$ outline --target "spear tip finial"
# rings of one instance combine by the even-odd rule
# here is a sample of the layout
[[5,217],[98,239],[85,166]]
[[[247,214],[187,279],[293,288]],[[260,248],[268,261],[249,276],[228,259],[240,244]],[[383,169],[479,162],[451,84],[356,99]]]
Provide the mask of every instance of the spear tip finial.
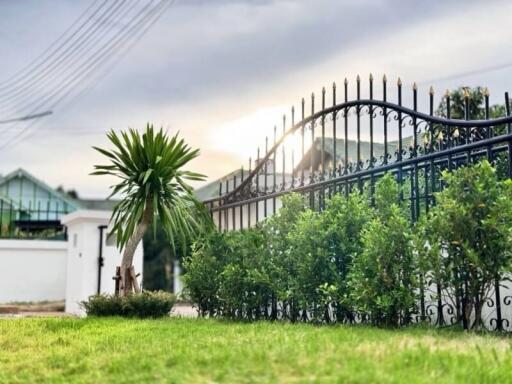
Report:
[[469,96],[469,88],[467,87],[465,87],[463,93],[464,98],[469,98],[470,94]]
[[369,80],[372,81],[373,81],[373,76],[371,72],[369,75]]
[[357,74],[356,79],[357,82],[360,82],[360,76],[361,75]]
[[385,73],[383,76],[383,82],[387,82],[387,77]]
[[348,80],[345,76],[344,81],[344,85],[348,85]]
[[445,98],[449,98],[450,97],[450,93],[449,89],[446,89],[445,94]]
[[417,85],[415,81],[413,84],[413,91],[417,91]]
[[430,86],[429,93],[431,95],[435,94],[434,93],[434,89],[433,86]]
[[483,90],[483,95],[487,97],[489,96],[489,90],[486,86]]
[[400,77],[398,77],[397,84],[399,87],[402,86],[402,82]]

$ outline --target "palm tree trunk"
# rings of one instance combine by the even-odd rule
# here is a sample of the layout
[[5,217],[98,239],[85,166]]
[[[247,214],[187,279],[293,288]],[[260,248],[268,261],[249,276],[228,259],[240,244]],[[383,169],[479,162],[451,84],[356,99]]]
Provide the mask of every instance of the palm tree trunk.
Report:
[[120,290],[122,295],[125,296],[129,294],[132,290],[131,278],[130,273],[130,268],[133,263],[134,254],[136,249],[150,225],[153,219],[153,199],[149,197],[146,201],[146,206],[141,221],[132,235],[126,244],[123,254],[121,265],[121,286]]

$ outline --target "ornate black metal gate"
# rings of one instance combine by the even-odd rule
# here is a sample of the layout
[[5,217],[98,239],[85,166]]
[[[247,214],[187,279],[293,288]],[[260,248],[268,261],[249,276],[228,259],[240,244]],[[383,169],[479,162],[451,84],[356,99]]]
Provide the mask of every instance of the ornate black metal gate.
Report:
[[[328,98],[326,88],[321,91],[320,110],[315,112],[315,94],[311,96],[307,116],[305,99],[301,101],[300,121],[296,122],[296,110],[292,108],[290,117],[283,116],[281,137],[277,138],[277,126],[271,147],[267,137],[262,155],[259,149],[253,167],[250,159],[248,173],[242,168],[219,183],[219,197],[204,201],[220,230],[242,229],[253,225],[279,209],[281,196],[292,191],[308,196],[311,208],[322,210],[327,198],[337,193],[349,194],[353,188],[368,189],[372,194],[376,180],[387,172],[393,173],[402,187],[401,197],[409,206],[412,220],[416,220],[434,204],[434,193],[443,188],[440,175],[443,170],[450,170],[485,158],[496,165],[499,175],[504,178],[512,178],[512,120],[508,92],[504,97],[504,103],[494,106],[489,105],[489,91],[481,89],[480,103],[476,103],[467,89],[452,95],[448,92],[443,95],[438,113],[435,115],[434,92],[431,87],[426,98],[419,101],[417,88],[414,84],[409,98],[412,108],[403,106],[402,84],[399,78],[392,102],[385,75],[380,86],[381,100],[374,99],[374,81],[370,74],[366,98],[362,98],[360,77],[356,82],[356,97],[351,101],[348,96],[348,83],[346,79],[343,88],[343,102],[338,103],[335,83]],[[460,306],[453,303],[434,284],[422,294],[421,311],[436,325],[455,323]],[[483,322],[490,329],[511,331],[512,321],[508,321],[512,296],[509,288],[496,281],[491,299],[486,302],[488,316]],[[418,106],[422,102],[428,105],[428,113],[419,112]]]
[[[238,229],[250,226],[272,214],[279,208],[279,196],[292,191],[307,195],[312,208],[323,209],[326,196],[336,193],[349,193],[352,188],[368,188],[372,192],[375,181],[386,172],[392,172],[403,186],[402,198],[409,202],[412,220],[416,220],[422,212],[427,211],[433,202],[433,193],[442,187],[439,175],[443,169],[452,169],[485,157],[496,164],[502,177],[512,177],[512,121],[508,92],[504,98],[503,116],[491,118],[488,90],[482,89],[483,105],[479,114],[472,102],[469,92],[465,90],[457,110],[448,90],[442,98],[444,116],[434,116],[434,91],[431,87],[428,94],[428,113],[418,112],[418,90],[415,83],[412,88],[411,108],[403,106],[402,83],[398,78],[395,99],[390,102],[387,79],[384,75],[381,85],[382,100],[374,99],[374,81],[370,74],[366,98],[361,97],[361,79],[356,77],[356,98],[349,101],[348,82],[345,78],[343,89],[343,102],[338,103],[336,83],[332,87],[329,106],[327,102],[326,88],[322,88],[319,111],[315,111],[315,94],[311,95],[307,117],[306,101],[302,99],[300,111],[300,121],[296,122],[296,110],[292,107],[290,117],[283,116],[281,137],[277,138],[277,127],[274,127],[274,138],[270,148],[266,137],[264,154],[258,149],[254,168],[250,159],[248,173],[243,167],[219,184],[219,197],[205,201],[219,230]],[[453,116],[454,111],[463,116]]]

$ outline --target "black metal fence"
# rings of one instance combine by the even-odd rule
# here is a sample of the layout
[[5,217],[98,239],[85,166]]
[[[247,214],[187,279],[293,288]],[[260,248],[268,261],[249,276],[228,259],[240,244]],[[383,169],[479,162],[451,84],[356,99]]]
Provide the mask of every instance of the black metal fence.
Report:
[[[278,139],[276,126],[273,142],[270,148],[266,137],[263,155],[258,148],[254,169],[250,159],[248,172],[242,169],[219,184],[219,197],[205,201],[219,230],[236,230],[252,226],[279,210],[281,195],[294,191],[306,196],[312,209],[323,209],[326,198],[338,193],[347,194],[355,188],[373,191],[376,180],[388,172],[394,174],[402,187],[401,198],[408,204],[412,220],[416,220],[434,204],[434,193],[444,188],[440,177],[442,170],[451,170],[484,158],[495,164],[502,179],[512,177],[512,120],[508,92],[498,108],[491,106],[487,89],[482,90],[482,106],[475,105],[467,88],[457,100],[448,92],[437,100],[440,114],[436,114],[435,94],[431,87],[424,101],[428,112],[420,112],[418,88],[414,84],[408,98],[412,107],[404,107],[402,82],[398,79],[392,102],[388,89],[388,83],[385,75],[380,84],[381,99],[375,99],[374,80],[370,74],[366,96],[362,97],[360,77],[355,82],[355,99],[350,99],[347,79],[343,85],[343,101],[339,104],[336,85],[332,86],[329,106],[326,88],[322,89],[319,110],[315,110],[315,94],[311,96],[307,115],[306,101],[301,99],[300,118],[296,123],[296,109],[292,108],[290,116],[282,116],[282,134]],[[440,288],[433,284],[425,289],[418,318],[427,319],[438,325],[452,324],[460,320],[461,303],[451,300],[452,295],[441,294]],[[512,331],[512,290],[500,281],[496,281],[484,308],[483,322],[487,328]],[[335,321],[336,313],[328,314]],[[286,314],[286,308],[281,308],[282,315]]]
[[[380,88],[382,99],[375,99],[373,78],[370,74],[366,98],[362,97],[360,77],[356,81],[356,96],[350,101],[348,82],[346,78],[343,87],[343,102],[338,103],[337,86],[333,84],[330,94],[330,105],[327,105],[327,90],[322,88],[319,112],[315,110],[315,94],[311,95],[308,117],[305,98],[301,100],[300,121],[296,122],[296,109],[292,107],[290,116],[282,116],[282,134],[278,139],[276,126],[272,146],[268,147],[269,139],[265,139],[264,153],[260,156],[260,147],[253,167],[250,158],[248,172],[243,168],[219,184],[219,197],[204,201],[219,229],[224,230],[239,229],[253,225],[279,210],[279,196],[294,191],[308,196],[312,209],[324,209],[325,198],[337,193],[347,194],[354,188],[373,190],[376,180],[387,172],[395,174],[398,182],[404,186],[403,199],[407,201],[414,221],[433,204],[433,193],[441,189],[440,173],[446,169],[450,170],[486,158],[497,166],[501,177],[512,177],[512,120],[508,92],[504,97],[502,116],[491,118],[496,109],[490,106],[488,90],[482,90],[482,110],[477,112],[469,92],[465,90],[456,107],[448,91],[441,99],[444,116],[435,116],[435,93],[431,87],[426,100],[428,113],[419,112],[418,87],[414,84],[409,98],[413,108],[403,106],[402,82],[398,79],[394,100],[390,101],[387,79],[384,75]],[[452,119],[453,112],[461,117]],[[478,115],[474,120],[472,113]]]

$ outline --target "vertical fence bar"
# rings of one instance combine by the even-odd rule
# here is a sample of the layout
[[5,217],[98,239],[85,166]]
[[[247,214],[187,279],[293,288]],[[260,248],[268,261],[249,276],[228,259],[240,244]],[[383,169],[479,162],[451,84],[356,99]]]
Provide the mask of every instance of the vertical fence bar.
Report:
[[[251,205],[250,201],[247,205],[247,209],[248,223],[247,227],[250,228],[251,226]],[[252,172],[252,159],[250,156],[249,161],[249,168],[248,173],[250,179]],[[250,186],[252,185],[253,181],[251,178],[250,182]],[[256,201],[256,208],[257,210],[257,205],[258,203]],[[252,187],[249,187],[249,192],[251,188]]]
[[[312,115],[311,124],[311,138],[310,161],[310,171],[309,184],[312,185],[314,181],[314,164],[315,146],[314,128],[315,122],[313,118],[314,112],[314,93],[312,93],[311,98],[311,117]],[[312,189],[310,192],[310,208],[314,210],[314,192]]]
[[[430,206],[433,201],[433,195],[435,191],[435,175],[436,173],[434,160],[432,158],[429,165],[431,189],[430,193],[431,194],[427,193],[426,207],[427,213]],[[434,142],[434,126],[432,122],[429,122],[428,127],[429,125],[428,146],[428,152],[431,153],[434,151],[433,140]],[[434,115],[434,90],[431,85],[429,92],[429,115],[432,116]]]
[[[414,202],[415,206],[413,219],[416,220],[419,218],[420,212],[420,196],[419,177],[418,173],[419,173],[418,163],[416,160],[414,163]],[[412,121],[413,123],[413,147],[412,156],[417,157],[418,155],[418,131],[417,118],[413,115]],[[415,82],[413,85],[413,110],[416,112],[418,108],[417,93],[417,86]]]
[[[488,88],[484,88],[484,107],[485,119],[488,120],[490,119],[489,95],[489,93]],[[493,159],[492,146],[488,145],[486,149],[487,153],[487,158],[490,163],[492,163]],[[492,137],[491,126],[487,126],[485,130],[485,136],[488,140]]]
[[[357,159],[356,172],[361,171],[362,167],[361,143],[361,126],[360,115],[361,109],[360,105],[356,105],[356,124],[357,146]],[[361,100],[360,85],[360,77],[361,76],[357,75],[356,80],[356,96],[357,100]],[[362,191],[362,186],[361,179],[359,176],[357,180],[358,184],[358,188],[361,193]]]
[[321,126],[321,163],[322,171],[321,175],[320,180],[324,180],[325,172],[325,114],[324,116],[323,112],[325,109],[325,98],[326,90],[324,86],[322,89],[322,99],[321,101],[322,105]]
[[[387,108],[383,106],[383,122],[384,144],[384,156],[383,163],[386,164],[388,163],[388,142],[387,117],[388,119],[387,112]],[[383,77],[383,101],[386,102],[387,100],[387,78],[385,74]]]
[[[272,192],[275,193],[276,191],[277,177],[276,173],[277,169],[277,156],[276,158],[277,149],[275,148],[277,137],[277,126],[274,126],[274,132],[273,145],[274,149],[273,156],[273,167],[272,165],[273,171],[273,179]],[[272,200],[273,204],[273,212],[275,215],[276,211],[276,200],[275,195]]]
[[[229,231],[229,208],[225,209],[224,210],[225,231]],[[229,192],[229,181],[228,177],[225,181],[226,196]]]
[[[348,174],[349,170],[348,144],[348,109],[349,108],[345,107],[344,112],[344,170],[343,174]],[[346,77],[344,80],[344,102],[347,103],[348,99],[348,81]],[[347,198],[349,193],[348,178],[345,181],[345,195]]]
[[[321,126],[321,167],[322,167],[320,179],[322,182],[325,178],[326,167],[325,160],[325,116],[324,112],[325,108],[325,100],[326,90],[324,86],[322,89],[322,102],[321,100],[322,105]],[[319,192],[319,210],[322,210],[324,208],[325,192],[324,185]]]
[[[243,229],[243,205],[242,203],[240,204],[239,217],[240,225],[240,229]],[[243,166],[241,166],[240,173],[241,184],[243,183],[244,179],[244,170]]]
[[[449,119],[451,118],[451,99],[449,90],[447,90],[445,94],[446,102],[446,118]],[[450,148],[452,147],[453,143],[451,128],[450,126],[446,126],[447,138],[447,147]],[[451,171],[452,169],[452,156],[450,153],[448,156],[448,170]]]
[[222,179],[219,183],[219,198],[218,202],[219,206],[218,215],[218,227],[219,231],[222,231],[222,212],[221,207],[222,203],[221,199],[222,195]]
[[[255,174],[256,180],[256,196],[259,196],[260,192],[259,187],[259,179],[260,173],[258,170]],[[259,220],[259,200],[255,200],[255,208],[256,224],[258,224]],[[255,165],[255,169],[259,169],[258,168],[260,161],[260,149],[258,146],[257,151],[257,159]]]
[[[236,208],[234,205],[232,208],[232,229],[235,230],[236,230]],[[235,190],[237,185],[237,175],[235,174],[233,178],[233,190]]]
[[[357,158],[356,171],[359,171],[361,168],[361,164],[362,160],[361,155],[361,138],[360,115],[360,107],[358,104],[356,107],[356,129],[357,141],[356,145],[357,151]],[[360,92],[360,77],[361,76],[357,75],[356,80],[356,100],[360,100],[361,97]]]
[[[264,174],[264,194],[266,195],[268,192],[268,186],[267,179],[268,169],[267,165],[268,163],[267,159],[268,151],[268,136],[266,136],[265,139],[265,155]],[[267,200],[266,198],[262,201],[264,201],[264,218],[268,217],[267,216]]]
[[[291,158],[291,176],[292,180],[291,181],[291,188],[293,189],[295,186],[295,167],[294,150],[293,145],[292,143]],[[291,111],[291,127],[295,127],[295,110],[294,106],[292,106]],[[295,135],[295,131],[291,133],[292,137],[296,136]]]
[[[332,152],[333,160],[332,162],[333,166],[333,171],[331,175],[331,177],[335,177],[336,175],[337,161],[337,131],[336,133],[337,125],[337,112],[333,111],[332,115],[333,125],[332,129],[333,137],[333,154]],[[333,82],[332,89],[332,99],[333,101],[332,104],[334,108],[336,105],[336,84],[337,83]]]
[[[372,169],[374,168],[374,130],[373,123],[374,115],[373,117],[374,111],[373,106],[369,104],[369,129],[370,141],[369,168]],[[370,189],[371,203],[373,207],[375,201],[374,197],[375,187],[375,178],[373,170],[370,176]],[[373,76],[370,72],[369,79],[369,99],[373,101]]]
[[[402,165],[401,167],[402,159],[402,115],[401,111],[397,111],[398,133],[398,146],[397,161],[399,162],[398,173],[398,182],[400,186],[399,198],[401,202],[403,199],[403,189],[402,182],[403,184]],[[399,76],[397,83],[397,93],[398,105],[402,107],[402,82]]]
[[[348,109],[349,108],[345,107],[344,112],[344,174],[347,174],[348,172],[349,157],[348,156]],[[344,102],[347,103],[348,99],[348,81],[346,77],[344,80]]]
[[302,120],[301,129],[301,165],[301,175],[300,186],[304,186],[305,170],[306,165],[304,155],[305,157],[305,125],[304,121],[305,117],[305,100],[306,99],[302,98],[301,103],[301,122]]
[[[464,119],[469,121],[470,117],[470,109],[469,98],[470,96],[468,88],[464,88]],[[465,143],[469,145],[470,139],[470,129],[468,126],[465,130]],[[469,149],[467,152],[467,165],[470,165],[471,161],[471,152]]]
[[[313,118],[311,120],[311,140],[310,161],[310,181],[309,179],[310,184],[312,184],[314,180],[314,164],[316,148],[315,143],[314,130],[315,122]],[[314,114],[314,99],[315,101],[314,93],[312,93],[311,98],[311,116],[315,115]]]
[[[512,144],[509,139],[507,146],[507,152],[508,177],[512,179]],[[511,110],[509,98],[509,93],[505,91],[505,103],[506,113],[509,118],[511,115]],[[508,134],[512,133],[512,124],[508,122],[507,127],[507,132]]]
[[[286,184],[286,173],[285,169],[286,161],[285,142],[283,139],[282,146],[282,182],[281,191],[285,190]],[[283,137],[284,137],[286,130],[286,115],[283,115],[283,124],[282,131]]]

